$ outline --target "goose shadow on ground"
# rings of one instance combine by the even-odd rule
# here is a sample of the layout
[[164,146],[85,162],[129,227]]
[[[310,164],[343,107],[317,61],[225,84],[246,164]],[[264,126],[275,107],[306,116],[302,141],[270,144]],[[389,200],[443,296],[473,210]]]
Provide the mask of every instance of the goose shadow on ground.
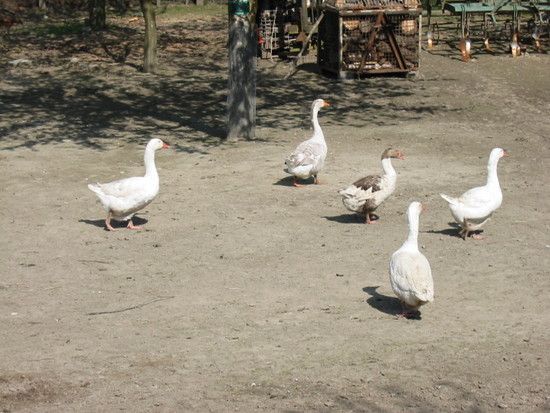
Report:
[[325,219],[334,222],[336,222],[344,224],[364,224],[364,218],[357,214],[350,213],[348,214],[344,214],[332,216],[324,216]]
[[[79,222],[105,229],[106,231],[105,219],[92,220],[90,219],[80,219]],[[120,221],[112,219],[111,224],[115,229],[122,228],[126,228],[128,221]],[[132,219],[134,225],[138,226],[146,224],[149,220],[135,216]]]
[[[437,234],[439,234],[446,235],[451,237],[462,238],[460,234],[461,226],[455,222],[449,222],[448,225],[452,228],[447,228],[439,230],[432,230],[420,231],[424,233]],[[471,234],[479,234],[483,232],[482,230],[477,230],[479,231],[472,231]]]
[[[274,183],[272,184],[275,185],[293,187],[294,180],[292,176],[287,176],[280,179]],[[305,186],[314,185],[313,181],[313,177],[309,179],[305,180],[297,180],[298,184]]]
[[[325,216],[324,218],[330,221],[342,223],[347,224],[366,224],[364,215],[357,214],[353,213],[344,214],[333,216]],[[371,221],[379,221],[379,216],[375,214],[371,214]],[[377,222],[372,222],[375,223]]]
[[[381,312],[394,316],[398,316],[402,314],[403,310],[400,302],[397,298],[388,296],[381,294],[376,291],[380,286],[368,286],[361,289],[366,293],[371,296],[366,300],[369,305],[375,309]],[[419,311],[416,311],[413,316],[406,317],[409,319],[418,320],[422,319]]]

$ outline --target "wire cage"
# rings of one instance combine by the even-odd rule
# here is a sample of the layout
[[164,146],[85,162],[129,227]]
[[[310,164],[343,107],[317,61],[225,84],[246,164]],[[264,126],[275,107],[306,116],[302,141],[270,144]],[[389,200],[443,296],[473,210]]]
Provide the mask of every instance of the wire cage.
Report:
[[265,59],[271,59],[280,47],[279,42],[279,26],[277,20],[277,10],[265,10],[261,13],[259,25],[259,42],[261,53],[261,57]]
[[355,77],[364,75],[384,73],[413,73],[418,70],[421,26],[421,6],[418,0],[337,0],[332,3],[324,3],[324,18],[319,27],[318,44],[318,64],[321,70],[335,74],[341,78]]

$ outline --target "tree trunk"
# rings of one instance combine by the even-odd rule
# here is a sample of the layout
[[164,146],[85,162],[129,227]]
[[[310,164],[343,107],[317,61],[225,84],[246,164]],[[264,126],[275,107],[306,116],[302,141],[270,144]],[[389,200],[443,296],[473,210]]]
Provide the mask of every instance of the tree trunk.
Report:
[[38,7],[41,9],[45,9],[47,8],[46,1],[47,0],[38,0]]
[[152,0],[140,0],[141,8],[144,16],[145,26],[144,62],[143,69],[145,73],[155,73],[157,69],[157,32],[155,14],[155,10],[152,3]]
[[122,14],[126,14],[128,10],[129,4],[128,5],[128,0],[115,0],[114,3],[115,3],[115,7],[118,13]]
[[89,16],[89,24],[92,29],[97,30],[103,30],[106,26],[106,0],[88,0]]
[[253,16],[232,15],[230,10],[229,45],[228,113],[228,128],[227,139],[231,140],[240,139],[255,139],[256,112],[256,63],[257,43],[255,25]]

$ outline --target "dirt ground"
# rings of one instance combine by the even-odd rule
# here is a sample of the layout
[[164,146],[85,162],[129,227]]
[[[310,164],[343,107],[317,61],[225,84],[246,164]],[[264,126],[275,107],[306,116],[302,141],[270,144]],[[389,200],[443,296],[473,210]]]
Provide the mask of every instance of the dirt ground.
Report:
[[[448,53],[422,53],[421,70],[415,79],[382,78],[340,83],[304,69],[284,82],[284,63],[261,62],[258,81],[258,141],[223,144],[226,76],[224,16],[161,18],[161,74],[153,76],[140,73],[140,22],[123,22],[88,45],[76,34],[37,37],[14,31],[0,58],[0,163],[2,167],[0,225],[0,412],[116,411],[437,411],[542,411],[550,409],[550,317],[548,312],[550,255],[548,185],[550,56],[532,53],[520,58],[479,54],[467,65]],[[152,136],[169,140],[174,149],[156,153],[162,188],[158,198],[138,215],[145,231],[104,231],[104,212],[85,184],[141,174],[143,146]],[[405,210],[412,199],[427,203],[428,211],[421,217],[419,241],[433,269],[436,301],[424,308],[420,321],[395,317],[400,307],[391,290],[387,270],[389,256],[402,244],[407,232]],[[504,203],[484,230],[485,242],[457,238],[449,211],[439,192],[456,195],[485,181],[488,152],[499,145],[512,153],[498,164]],[[344,209],[336,191],[364,174],[378,172],[380,152],[390,146],[404,150],[407,160],[393,162],[398,173],[398,190],[379,210],[379,224],[367,226]],[[315,97],[324,97],[333,104],[319,115],[330,150],[320,184],[294,189],[282,170],[284,157],[309,133],[309,106]],[[15,66],[8,62],[20,57],[32,62]]]

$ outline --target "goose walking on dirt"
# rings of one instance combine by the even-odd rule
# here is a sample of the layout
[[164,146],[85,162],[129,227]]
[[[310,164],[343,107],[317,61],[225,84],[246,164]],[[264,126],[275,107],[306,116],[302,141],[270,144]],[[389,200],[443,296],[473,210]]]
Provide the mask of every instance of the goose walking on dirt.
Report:
[[[407,212],[409,227],[409,233],[407,239],[399,249],[392,254],[389,265],[390,281],[392,289],[402,304],[403,310],[402,315],[407,318],[417,315],[419,307],[429,302],[433,302],[434,296],[434,291],[433,280],[430,265],[427,259],[418,249],[418,241],[419,217],[423,209],[421,202],[412,202],[409,206]],[[405,311],[406,308],[413,311]]]
[[104,208],[108,213],[105,223],[107,229],[111,231],[116,230],[110,224],[111,219],[120,220],[128,220],[127,228],[132,229],[142,229],[142,227],[133,225],[132,218],[135,213],[148,205],[157,195],[159,191],[159,176],[155,164],[155,153],[157,149],[169,148],[169,145],[157,138],[154,138],[149,141],[146,147],[144,156],[145,172],[145,176],[127,178],[107,183],[88,184],[88,188],[96,194]]
[[321,108],[331,105],[323,99],[316,99],[312,104],[311,115],[313,127],[313,136],[309,139],[301,143],[285,161],[285,172],[294,176],[293,185],[297,187],[303,186],[297,182],[297,179],[307,179],[313,176],[315,185],[319,183],[318,176],[319,171],[323,168],[325,159],[327,154],[327,147],[323,132],[318,121],[318,113]]
[[[460,236],[466,239],[470,232],[476,231],[482,228],[492,215],[501,205],[503,197],[497,174],[497,169],[498,161],[503,157],[509,156],[508,152],[501,148],[494,148],[490,154],[487,168],[488,172],[486,185],[474,188],[467,191],[457,198],[451,197],[444,194],[440,194],[443,199],[448,202],[452,215],[457,223],[461,226]],[[484,239],[481,235],[475,233],[472,237],[475,239]]]
[[395,191],[397,175],[391,163],[391,158],[404,160],[404,154],[399,150],[388,148],[383,153],[381,157],[382,168],[384,172],[383,175],[370,175],[360,179],[348,187],[339,191],[344,205],[349,210],[358,214],[365,216],[365,223],[371,224],[376,222],[377,216],[373,213],[381,203],[391,195]]

